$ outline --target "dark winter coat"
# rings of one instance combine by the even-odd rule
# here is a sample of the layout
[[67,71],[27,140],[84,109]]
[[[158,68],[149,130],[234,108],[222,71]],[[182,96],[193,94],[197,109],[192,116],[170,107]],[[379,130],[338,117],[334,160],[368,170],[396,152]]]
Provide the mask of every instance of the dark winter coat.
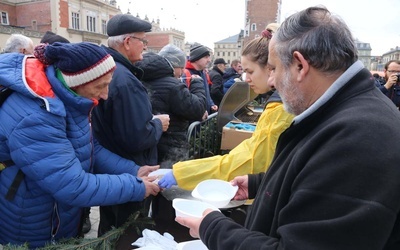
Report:
[[210,94],[215,104],[219,106],[221,102],[224,95],[223,75],[223,72],[216,66],[215,65],[209,73],[210,78],[212,82]]
[[223,75],[223,82],[224,84],[227,80],[241,77],[241,75],[240,74],[236,72],[234,68],[230,67],[231,68],[227,68]]
[[387,89],[384,85],[379,82],[376,81],[376,85],[382,92],[384,94],[389,98],[390,98],[395,105],[399,108],[400,106],[400,85],[398,84],[394,84],[391,88]]
[[[207,215],[200,226],[200,237],[210,249],[305,249],[309,250],[334,249],[361,249],[365,250],[390,249],[400,249],[400,193],[399,140],[400,114],[391,101],[387,98],[375,87],[369,71],[365,69],[361,62],[357,62],[346,71],[323,96],[310,108],[294,119],[294,123],[280,136],[273,161],[267,173],[249,176],[249,197],[255,199],[245,224],[247,230],[216,212]],[[385,155],[377,155],[376,148],[380,150]]]
[[205,113],[206,105],[205,91],[202,81],[191,81],[190,90],[188,89],[187,85],[180,80],[174,77],[174,70],[168,60],[154,53],[144,53],[143,60],[134,64],[138,67],[143,70],[144,74],[142,81],[145,86],[148,90],[152,105],[153,114],[169,114],[170,118],[170,124],[168,130],[164,132],[158,146],[159,156],[164,159],[159,159],[159,161],[165,160],[165,157],[170,151],[169,160],[180,160],[178,159],[172,159],[174,154],[168,148],[179,147],[186,142],[187,132],[190,123],[194,121],[200,121]]
[[100,102],[93,112],[93,130],[95,135],[98,140],[104,147],[117,154],[126,158],[133,160],[140,165],[157,165],[157,144],[162,134],[162,122],[158,119],[153,119],[152,108],[146,89],[138,79],[142,77],[143,72],[128,61],[128,60],[115,50],[103,46],[106,51],[112,55],[116,63],[116,69],[109,87],[109,91],[108,100]]

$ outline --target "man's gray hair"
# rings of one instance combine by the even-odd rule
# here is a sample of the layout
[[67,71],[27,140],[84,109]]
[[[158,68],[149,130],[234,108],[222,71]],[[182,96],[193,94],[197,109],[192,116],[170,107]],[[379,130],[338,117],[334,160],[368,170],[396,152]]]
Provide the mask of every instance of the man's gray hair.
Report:
[[108,40],[108,45],[110,48],[114,48],[114,49],[118,47],[122,44],[123,44],[124,39],[128,36],[134,34],[121,34],[123,35],[113,36],[109,37]]
[[275,48],[278,56],[284,66],[288,68],[292,62],[293,58],[293,53],[298,50],[301,53],[311,66],[323,72],[331,72],[347,70],[358,58],[357,49],[351,33],[348,27],[340,17],[333,15],[323,6],[317,6],[308,8],[289,17],[284,21],[274,36],[275,42]]
[[16,52],[18,53],[22,52],[19,50],[29,48],[31,45],[32,40],[28,37],[20,34],[12,34],[7,40],[5,45],[4,52],[5,53],[11,53]]

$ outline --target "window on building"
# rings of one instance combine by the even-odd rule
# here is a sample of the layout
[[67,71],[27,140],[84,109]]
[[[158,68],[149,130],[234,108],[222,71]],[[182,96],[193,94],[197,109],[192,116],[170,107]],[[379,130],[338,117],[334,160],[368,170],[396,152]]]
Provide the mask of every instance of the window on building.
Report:
[[236,57],[236,52],[233,52],[233,57]]
[[87,31],[94,32],[96,32],[96,18],[92,16],[87,16]]
[[37,30],[37,21],[36,20],[32,20],[32,30]]
[[106,34],[105,35],[107,34],[106,24],[106,20],[101,20],[102,34]]
[[225,56],[225,52],[222,52],[222,56],[224,57]]
[[227,52],[228,55],[226,56],[230,56],[230,52]]
[[251,31],[256,31],[257,29],[256,23],[253,23],[251,26]]
[[1,24],[8,25],[9,23],[8,17],[8,13],[4,11],[1,11]]
[[220,56],[220,52],[217,52],[217,56],[219,57]]
[[72,29],[74,29],[79,30],[80,28],[80,18],[79,13],[73,12],[72,13],[72,20],[71,25],[72,23]]

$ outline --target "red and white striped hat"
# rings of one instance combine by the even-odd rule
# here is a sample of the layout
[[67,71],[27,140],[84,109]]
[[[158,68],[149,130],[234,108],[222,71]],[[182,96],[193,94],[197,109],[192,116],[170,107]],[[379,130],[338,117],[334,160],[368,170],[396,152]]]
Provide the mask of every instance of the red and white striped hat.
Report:
[[95,44],[86,42],[76,43],[59,43],[57,42],[51,45],[46,45],[42,44],[36,47],[34,54],[40,61],[46,64],[51,64],[60,70],[66,84],[71,88],[79,86],[93,81],[107,74],[115,69],[116,65],[112,57],[101,47]]

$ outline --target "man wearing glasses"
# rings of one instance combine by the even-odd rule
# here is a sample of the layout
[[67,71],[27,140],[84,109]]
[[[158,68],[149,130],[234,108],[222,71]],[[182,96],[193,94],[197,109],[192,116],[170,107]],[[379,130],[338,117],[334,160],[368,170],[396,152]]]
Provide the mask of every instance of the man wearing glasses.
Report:
[[[162,133],[168,129],[169,123],[169,115],[162,114],[152,115],[152,107],[146,89],[139,80],[144,72],[132,64],[143,59],[142,54],[148,42],[145,38],[146,32],[150,32],[152,27],[150,23],[128,14],[119,14],[112,17],[107,23],[108,47],[103,46],[116,62],[116,69],[109,87],[108,99],[101,102],[93,111],[93,133],[102,146],[119,155],[136,162],[139,166],[152,165],[157,165],[157,145]],[[98,235],[102,235],[114,227],[119,227],[123,225],[131,214],[137,211],[143,211],[144,202],[132,202],[113,206],[100,206],[100,219]]]
[[385,79],[386,83],[384,85],[380,86],[379,87],[379,88],[385,95],[389,97],[398,108],[400,107],[400,60],[391,60],[385,64],[384,72],[385,74]]

